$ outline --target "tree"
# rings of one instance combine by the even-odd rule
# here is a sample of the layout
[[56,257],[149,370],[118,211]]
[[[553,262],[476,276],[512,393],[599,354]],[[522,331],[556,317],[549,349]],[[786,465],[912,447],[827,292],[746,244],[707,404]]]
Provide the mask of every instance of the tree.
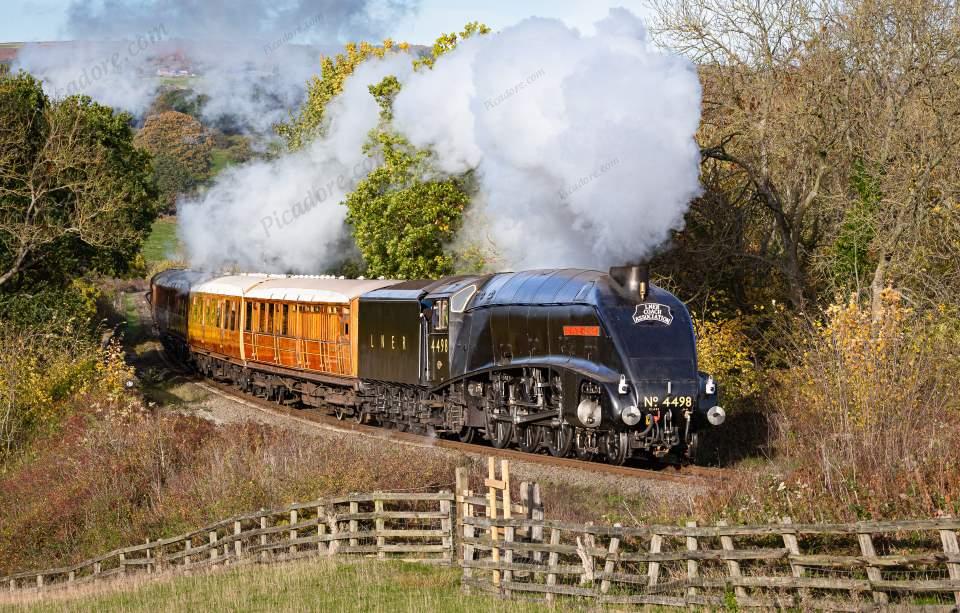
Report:
[[460,227],[463,213],[469,202],[469,176],[440,180],[424,180],[424,176],[430,176],[430,151],[416,149],[401,135],[390,129],[391,104],[401,85],[395,77],[390,76],[369,89],[381,106],[381,127],[375,131],[366,147],[369,155],[382,154],[383,163],[358,184],[345,201],[348,211],[347,220],[367,268],[367,275],[401,278],[433,278],[453,273],[454,256],[445,250],[445,245],[452,241]]
[[392,40],[386,39],[381,46],[372,45],[366,42],[346,44],[344,52],[333,57],[325,56],[321,58],[321,72],[319,76],[314,76],[308,84],[307,99],[302,106],[298,115],[289,122],[276,125],[275,130],[285,141],[288,149],[292,151],[299,149],[322,133],[325,109],[329,102],[343,91],[344,82],[362,62],[372,58],[382,58],[390,52],[406,52],[410,46],[406,42],[395,46]]
[[150,172],[149,156],[134,147],[129,114],[119,114],[82,96],[51,103],[36,80],[24,73],[0,78],[0,258],[0,290],[31,281],[65,281],[91,270],[111,275],[129,273],[157,212],[157,191]]
[[147,118],[146,122],[135,138],[135,144],[152,154],[154,158],[154,171],[164,204],[169,209],[174,208],[178,195],[189,193],[209,178],[212,161],[213,140],[200,123],[192,116],[175,111],[168,111]]
[[699,238],[685,243],[731,272],[724,275],[730,295],[741,291],[737,306],[747,306],[756,299],[783,296],[796,308],[838,292],[854,291],[875,301],[892,280],[938,302],[960,290],[957,251],[956,173],[960,135],[960,18],[948,0],[855,0],[829,3],[812,0],[778,0],[760,4],[735,0],[681,0],[658,3],[656,28],[663,41],[698,61],[704,90],[703,121],[697,136],[701,146],[705,196],[693,205],[685,234]]
[[[368,155],[382,157],[383,163],[361,181],[345,201],[348,211],[347,220],[367,268],[367,275],[406,278],[433,278],[454,273],[460,258],[450,246],[463,223],[463,216],[474,190],[472,171],[459,176],[445,178],[431,166],[435,154],[430,149],[418,149],[391,126],[393,101],[401,86],[396,77],[390,76],[369,89],[381,107],[380,124],[365,147]],[[431,70],[438,57],[454,48],[458,40],[458,34],[445,34],[438,39],[430,57],[413,62],[417,70]],[[470,23],[459,35],[459,40],[490,31],[480,23]]]

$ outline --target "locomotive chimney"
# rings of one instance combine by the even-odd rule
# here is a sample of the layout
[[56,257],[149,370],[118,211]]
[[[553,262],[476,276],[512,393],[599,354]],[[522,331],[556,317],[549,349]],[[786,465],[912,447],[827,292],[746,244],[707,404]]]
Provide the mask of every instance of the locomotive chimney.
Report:
[[614,289],[623,296],[628,299],[638,299],[642,301],[646,300],[649,287],[649,265],[644,263],[610,267],[609,275],[613,283]]

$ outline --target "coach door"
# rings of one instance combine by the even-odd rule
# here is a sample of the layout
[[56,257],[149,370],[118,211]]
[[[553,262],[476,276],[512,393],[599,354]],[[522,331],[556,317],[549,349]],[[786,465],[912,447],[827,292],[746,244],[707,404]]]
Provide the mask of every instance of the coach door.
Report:
[[438,383],[449,378],[449,303],[447,299],[441,299],[434,302],[429,325],[427,361],[428,381],[432,383]]

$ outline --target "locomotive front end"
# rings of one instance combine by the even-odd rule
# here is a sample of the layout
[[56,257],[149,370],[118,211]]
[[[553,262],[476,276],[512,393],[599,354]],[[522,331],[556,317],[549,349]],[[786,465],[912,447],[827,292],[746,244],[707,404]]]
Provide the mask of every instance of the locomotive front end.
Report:
[[698,371],[694,328],[687,308],[671,293],[650,284],[648,268],[644,265],[629,265],[610,269],[610,283],[612,291],[601,307],[623,369],[615,389],[606,390],[615,427],[625,430],[632,449],[661,457],[677,450],[692,458],[698,438],[697,431],[724,423],[725,413],[718,403],[718,387],[711,375]]

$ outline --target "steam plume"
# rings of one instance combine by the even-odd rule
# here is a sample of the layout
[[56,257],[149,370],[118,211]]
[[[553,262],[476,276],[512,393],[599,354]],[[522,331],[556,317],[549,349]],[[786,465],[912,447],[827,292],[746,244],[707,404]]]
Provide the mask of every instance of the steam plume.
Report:
[[239,129],[266,135],[272,123],[284,119],[303,102],[306,80],[317,71],[320,54],[337,51],[346,40],[368,39],[379,40],[395,21],[417,6],[415,0],[225,0],[197,2],[193,0],[75,0],[69,7],[64,35],[77,41],[60,45],[28,44],[19,52],[14,68],[24,69],[43,79],[48,94],[59,96],[80,93],[140,116],[149,108],[161,79],[157,77],[157,59],[176,53],[186,57],[200,77],[189,84],[197,93],[210,97],[202,118],[208,122],[230,119]]
[[473,203],[475,220],[464,227],[465,238],[482,244],[492,240],[499,258],[494,267],[527,268],[565,266],[606,267],[613,263],[647,257],[681,226],[689,201],[699,193],[699,151],[693,138],[700,118],[700,85],[693,65],[683,58],[658,52],[649,43],[644,25],[626,9],[614,9],[597,26],[597,34],[585,37],[557,20],[531,18],[494,35],[468,39],[438,61],[433,70],[412,74],[395,100],[394,123],[414,144],[434,148],[440,169],[453,174],[477,168],[481,193]]
[[378,124],[380,109],[367,88],[391,74],[403,76],[411,70],[411,59],[406,53],[363,63],[345,83],[343,92],[324,110],[330,124],[325,136],[314,141],[304,149],[270,161],[259,161],[227,170],[199,201],[181,203],[179,210],[179,232],[193,267],[211,270],[235,267],[241,270],[300,273],[322,272],[325,266],[343,259],[350,244],[344,226],[346,209],[339,203],[372,168],[374,163],[361,149],[370,131]]

